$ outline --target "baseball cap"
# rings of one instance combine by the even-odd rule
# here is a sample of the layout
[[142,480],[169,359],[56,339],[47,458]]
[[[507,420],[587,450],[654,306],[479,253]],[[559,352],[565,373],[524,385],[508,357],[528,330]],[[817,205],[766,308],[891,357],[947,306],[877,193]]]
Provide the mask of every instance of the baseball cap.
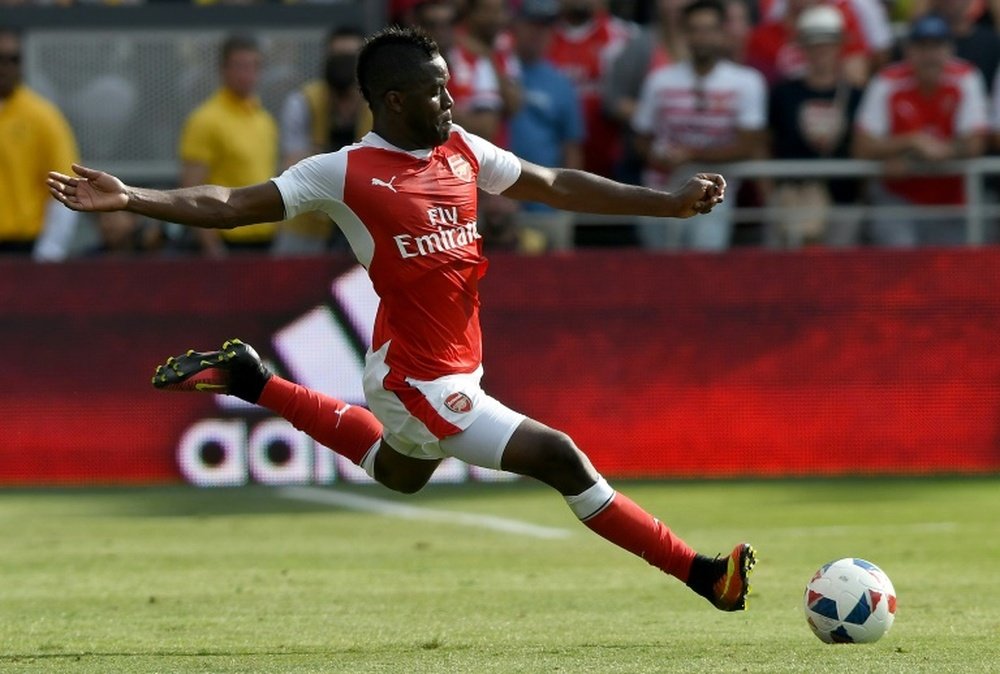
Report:
[[559,15],[559,7],[558,0],[522,0],[520,7],[517,13],[519,17],[527,21],[546,22],[551,22],[556,20]]
[[909,31],[909,41],[948,41],[951,37],[951,31],[948,22],[941,16],[934,14],[926,14],[916,19],[911,23]]
[[827,5],[818,5],[806,9],[799,17],[796,25],[798,41],[809,44],[816,44],[826,42],[838,42],[843,38],[844,20],[840,11],[834,7]]

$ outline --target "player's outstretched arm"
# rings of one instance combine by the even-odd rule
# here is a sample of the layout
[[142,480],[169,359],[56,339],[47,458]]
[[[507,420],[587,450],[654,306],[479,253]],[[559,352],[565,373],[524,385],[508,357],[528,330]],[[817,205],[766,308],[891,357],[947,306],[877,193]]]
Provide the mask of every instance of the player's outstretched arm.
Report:
[[542,167],[521,159],[522,172],[517,181],[502,194],[511,198],[544,203],[559,209],[580,212],[623,215],[641,215],[685,218],[708,212],[724,199],[726,183],[722,175],[707,173],[696,174],[675,192],[663,192],[643,187],[623,184],[585,171]]
[[283,202],[276,186],[270,181],[243,188],[231,188],[207,185],[165,191],[128,186],[113,175],[74,163],[73,168],[76,177],[50,171],[47,181],[52,196],[72,210],[89,212],[125,210],[157,219],[196,227],[227,229],[243,225],[281,220],[284,216]]

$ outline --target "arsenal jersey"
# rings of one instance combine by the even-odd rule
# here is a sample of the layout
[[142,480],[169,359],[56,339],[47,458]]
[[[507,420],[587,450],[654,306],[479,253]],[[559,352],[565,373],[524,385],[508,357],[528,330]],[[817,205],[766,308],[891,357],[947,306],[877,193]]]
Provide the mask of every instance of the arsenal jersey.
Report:
[[509,188],[520,176],[520,161],[512,154],[454,125],[447,141],[434,149],[409,151],[395,147],[372,131],[357,143],[335,152],[313,156],[300,162],[273,180],[283,199],[286,218],[317,209],[329,215],[342,230],[360,264],[366,268],[380,301],[373,333],[373,351],[389,344],[385,363],[399,375],[429,381],[448,374],[472,372],[480,365],[482,355],[478,287],[487,267],[477,223],[477,187],[495,195]]

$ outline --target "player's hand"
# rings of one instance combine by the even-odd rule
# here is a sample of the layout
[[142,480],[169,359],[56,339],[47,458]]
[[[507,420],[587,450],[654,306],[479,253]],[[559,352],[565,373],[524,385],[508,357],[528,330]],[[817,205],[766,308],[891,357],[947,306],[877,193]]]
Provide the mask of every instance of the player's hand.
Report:
[[72,210],[92,212],[101,211],[116,211],[125,209],[128,204],[128,197],[125,184],[113,175],[73,163],[72,168],[78,177],[69,176],[56,172],[49,172],[46,182],[53,197]]
[[688,180],[675,194],[679,207],[675,217],[685,218],[710,212],[713,208],[725,199],[726,180],[721,175],[712,173],[699,173]]

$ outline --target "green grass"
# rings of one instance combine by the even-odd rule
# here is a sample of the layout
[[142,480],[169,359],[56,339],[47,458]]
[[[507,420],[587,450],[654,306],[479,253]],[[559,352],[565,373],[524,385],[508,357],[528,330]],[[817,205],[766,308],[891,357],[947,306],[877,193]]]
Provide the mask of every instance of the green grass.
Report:
[[[0,671],[7,672],[954,672],[1000,672],[1000,479],[956,479],[689,483],[638,482],[617,485],[706,553],[726,552],[738,539],[752,540],[761,554],[748,613],[722,614],[678,583],[594,536],[576,522],[556,494],[534,486],[438,487],[402,500],[412,505],[504,516],[574,531],[566,540],[541,540],[448,524],[405,521],[286,500],[268,489],[198,490],[189,488],[25,491],[0,491]],[[879,643],[863,646],[826,646],[815,639],[802,619],[803,584],[821,563],[844,556],[862,556],[882,566],[893,580],[900,599],[896,625]],[[377,487],[358,492],[393,499]]]

